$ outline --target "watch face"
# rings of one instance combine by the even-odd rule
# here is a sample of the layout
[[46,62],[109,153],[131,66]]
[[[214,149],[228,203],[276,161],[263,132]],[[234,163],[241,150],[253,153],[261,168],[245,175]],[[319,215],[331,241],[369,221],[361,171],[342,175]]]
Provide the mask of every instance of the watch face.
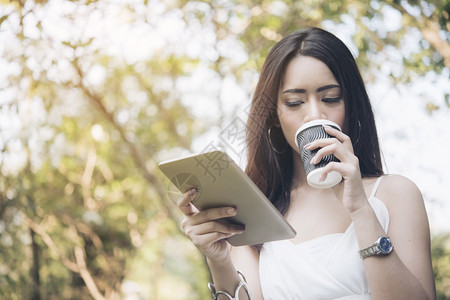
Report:
[[381,239],[380,237],[379,245],[381,250],[383,254],[389,254],[392,250],[392,244],[388,238],[386,237],[382,237]]

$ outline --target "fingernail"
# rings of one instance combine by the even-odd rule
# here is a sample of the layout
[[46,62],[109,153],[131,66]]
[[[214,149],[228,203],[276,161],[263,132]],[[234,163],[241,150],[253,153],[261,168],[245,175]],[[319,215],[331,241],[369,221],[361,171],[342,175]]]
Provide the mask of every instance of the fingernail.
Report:
[[324,126],[322,127],[326,129],[327,128],[333,128],[330,126],[325,124],[321,125]]
[[327,175],[322,173],[318,181],[321,182],[325,181],[326,177],[326,176]]
[[194,198],[197,192],[197,189],[195,188],[191,189],[189,192],[189,196],[192,198]]
[[312,164],[316,164],[316,159],[317,159],[316,155],[311,159],[310,163]]
[[307,144],[302,148],[307,149],[311,146],[311,144],[313,143],[309,143]]
[[244,232],[245,230],[245,225],[238,225],[237,227],[236,225],[236,230],[240,233]]
[[226,212],[227,212],[228,215],[235,215],[236,213],[236,209],[234,208],[228,208]]

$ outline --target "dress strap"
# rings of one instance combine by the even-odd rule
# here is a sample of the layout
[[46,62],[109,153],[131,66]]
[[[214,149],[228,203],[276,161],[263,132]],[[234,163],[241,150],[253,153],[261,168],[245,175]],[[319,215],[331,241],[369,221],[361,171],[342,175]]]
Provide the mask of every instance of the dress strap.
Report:
[[384,176],[380,176],[375,183],[370,196],[369,199],[373,198],[374,196],[375,198],[375,195],[380,183]]

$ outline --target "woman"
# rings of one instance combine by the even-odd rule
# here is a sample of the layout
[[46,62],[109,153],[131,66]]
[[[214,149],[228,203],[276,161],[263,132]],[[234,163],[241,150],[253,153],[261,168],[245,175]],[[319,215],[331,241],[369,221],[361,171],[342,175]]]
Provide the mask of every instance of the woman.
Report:
[[[345,45],[333,35],[321,29],[311,28],[286,36],[270,51],[263,67],[253,100],[247,125],[248,162],[246,173],[280,211],[297,232],[297,236],[292,240],[266,243],[260,247],[232,247],[224,240],[232,235],[242,233],[244,229],[234,225],[219,223],[217,219],[234,215],[236,211],[232,206],[198,211],[190,202],[195,196],[195,189],[187,193],[179,200],[179,207],[185,215],[182,225],[187,235],[206,257],[213,279],[218,299],[228,299],[224,294],[241,299],[249,299],[246,288],[254,299],[435,299],[435,290],[431,261],[429,227],[422,197],[414,183],[401,176],[383,176],[377,134],[371,106],[361,77],[353,57]],[[318,163],[323,156],[332,154],[341,161],[328,164],[322,173],[323,180],[331,170],[339,172],[343,179],[336,187],[325,189],[314,189],[307,184],[304,168],[294,138],[296,130],[305,123],[317,119],[328,119],[342,127],[342,132],[330,127],[325,127],[326,132],[334,138],[317,140],[306,146],[308,150],[320,149],[311,162]],[[243,281],[237,270],[245,274],[248,286]],[[382,255],[373,252],[381,247],[386,252]]]

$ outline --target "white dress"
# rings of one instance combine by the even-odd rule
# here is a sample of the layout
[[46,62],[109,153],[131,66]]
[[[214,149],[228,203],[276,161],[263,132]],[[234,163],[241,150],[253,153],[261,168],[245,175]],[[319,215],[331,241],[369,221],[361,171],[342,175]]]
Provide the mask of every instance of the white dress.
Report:
[[[358,252],[359,248],[353,224],[352,222],[344,233],[328,234],[303,243],[295,244],[288,240],[265,243],[261,250],[259,264],[260,281],[263,295],[265,300],[294,300],[304,299],[308,300],[325,299],[372,299],[362,260]],[[386,233],[389,226],[389,214],[387,208],[382,201],[374,197],[382,176],[376,182],[368,200]]]

